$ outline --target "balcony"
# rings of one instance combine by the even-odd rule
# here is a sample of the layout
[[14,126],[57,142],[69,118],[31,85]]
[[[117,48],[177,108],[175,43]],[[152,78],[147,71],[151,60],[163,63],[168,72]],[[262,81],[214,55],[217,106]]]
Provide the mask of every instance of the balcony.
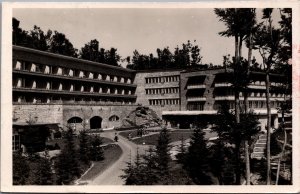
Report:
[[206,97],[188,97],[187,100],[189,102],[202,101],[206,101]]
[[233,84],[224,82],[222,83],[215,83],[215,87],[228,87],[233,86],[231,85]]
[[[215,99],[217,101],[226,100],[228,101],[232,101],[236,98],[233,96],[216,96]],[[248,97],[248,100],[251,101],[266,101],[266,97]],[[284,101],[284,97],[270,97],[270,100],[273,101]],[[243,97],[239,97],[240,100],[242,100],[245,98]]]
[[124,94],[105,93],[101,93],[82,91],[73,91],[61,90],[45,89],[33,88],[35,89],[29,88],[20,87],[18,88],[14,87],[13,90],[15,92],[19,92],[36,93],[55,94],[59,94],[81,96],[89,96],[106,97],[125,98],[136,98],[136,95]]
[[206,87],[206,85],[204,84],[195,84],[193,85],[188,85],[187,87],[188,91],[190,89],[205,89]]
[[67,75],[48,74],[41,72],[32,72],[24,70],[19,70],[15,69],[14,68],[13,73],[17,74],[30,75],[42,77],[56,78],[59,79],[69,80],[82,81],[91,83],[98,83],[102,84],[118,86],[131,87],[137,87],[137,85],[135,84],[126,83],[110,81],[105,80],[93,79],[86,77],[78,77]]

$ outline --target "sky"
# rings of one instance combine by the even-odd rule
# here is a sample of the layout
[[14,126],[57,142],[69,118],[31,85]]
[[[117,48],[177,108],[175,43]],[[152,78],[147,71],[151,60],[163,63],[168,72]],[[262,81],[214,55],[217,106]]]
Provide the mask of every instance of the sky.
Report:
[[[193,41],[196,40],[196,44],[201,48],[200,54],[203,56],[202,63],[221,65],[223,60],[223,56],[229,54],[234,56],[234,38],[222,37],[217,33],[226,29],[224,23],[219,21],[212,9],[197,8],[173,9],[169,8],[153,9],[142,8],[138,9],[130,8],[105,8],[85,9],[81,8],[73,9],[51,9],[47,8],[39,9],[27,9],[15,8],[13,11],[13,16],[20,21],[20,27],[24,30],[31,30],[35,24],[40,27],[45,32],[49,29],[64,33],[68,39],[72,42],[75,48],[79,49],[91,40],[96,39],[100,42],[100,46],[108,50],[112,47],[117,48],[117,52],[124,58],[128,56],[132,56],[135,49],[141,54],[148,54],[153,53],[156,57],[156,49],[159,48],[169,47],[172,52],[177,45],[180,47],[189,40]],[[258,61],[261,61],[259,54],[254,51],[254,55]],[[242,56],[247,57],[247,51],[244,47]]]

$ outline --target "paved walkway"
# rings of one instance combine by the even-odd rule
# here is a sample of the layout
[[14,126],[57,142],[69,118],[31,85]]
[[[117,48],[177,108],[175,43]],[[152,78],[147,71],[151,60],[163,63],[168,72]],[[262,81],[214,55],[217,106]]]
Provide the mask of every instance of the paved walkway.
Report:
[[[125,138],[119,135],[119,140],[117,144],[121,147],[122,151],[123,151],[121,157],[113,164],[109,167],[102,173],[98,176],[92,180],[87,182],[90,185],[122,185],[125,183],[123,179],[120,178],[120,175],[123,175],[124,173],[122,169],[125,169],[130,158],[130,152],[131,154],[131,160],[133,161],[136,155],[137,146],[139,149],[139,153],[143,154],[147,148],[147,146],[145,146],[137,145],[129,141]],[[114,138],[115,131],[109,131],[111,132],[107,132],[101,133],[101,137],[106,137],[111,139],[115,139]]]

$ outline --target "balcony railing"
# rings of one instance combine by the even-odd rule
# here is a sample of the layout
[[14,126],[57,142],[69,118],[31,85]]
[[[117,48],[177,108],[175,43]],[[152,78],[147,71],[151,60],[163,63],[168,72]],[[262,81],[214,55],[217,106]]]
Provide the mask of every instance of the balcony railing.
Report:
[[[233,101],[236,98],[233,96],[216,96],[215,99],[216,101],[223,100]],[[248,97],[248,100],[251,101],[266,101],[266,97]],[[284,99],[284,97],[270,97],[270,100],[273,101],[283,101]],[[239,97],[240,100],[242,100],[245,98],[243,97]]]
[[52,74],[48,73],[38,72],[34,72],[26,70],[19,70],[15,69],[14,68],[13,73],[23,74],[26,75],[34,75],[44,77],[48,77],[61,79],[72,80],[89,82],[107,84],[117,86],[135,87],[137,86],[136,84],[126,83],[111,81],[95,79],[90,78],[86,77],[81,77],[65,75]]
[[205,89],[206,87],[206,85],[204,84],[197,84],[193,85],[189,85],[188,84],[187,89]]
[[112,97],[129,98],[136,98],[136,95],[130,94],[124,94],[106,93],[89,92],[83,91],[77,91],[59,90],[49,89],[31,88],[17,87],[13,87],[13,91],[25,92],[38,93],[51,93],[60,94],[73,95],[90,96],[95,96],[108,97]]
[[[253,89],[266,89],[266,85],[265,82],[255,83],[254,84],[253,82],[249,84],[248,87],[248,88]],[[231,87],[232,85],[231,83],[223,82],[221,83],[215,83],[215,87]],[[272,82],[271,81],[270,86],[275,87],[282,87],[285,86],[281,83],[278,83]]]
[[107,101],[109,102],[91,101],[68,101],[56,100],[52,100],[49,102],[34,102],[36,103],[30,102],[23,102],[25,101],[19,102],[13,102],[13,105],[33,105],[31,104],[38,105],[74,105],[74,106],[77,105],[94,106],[100,105],[103,106],[120,106],[124,105],[129,106],[135,106],[139,105],[135,103],[130,103],[126,102],[122,103],[123,102],[115,102]]
[[201,101],[206,101],[206,97],[188,97],[187,100],[188,102]]

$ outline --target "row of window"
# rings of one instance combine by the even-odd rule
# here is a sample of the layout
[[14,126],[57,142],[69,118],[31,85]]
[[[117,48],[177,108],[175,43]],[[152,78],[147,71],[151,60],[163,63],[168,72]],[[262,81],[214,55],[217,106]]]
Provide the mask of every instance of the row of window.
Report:
[[189,103],[187,106],[187,110],[191,110],[189,111],[196,110],[204,110],[204,103],[200,103],[194,102],[196,103]]
[[[264,101],[249,101],[249,108],[258,109],[263,108],[263,109],[267,108],[266,106],[266,102]],[[281,104],[281,102],[277,101],[271,101],[270,103],[270,107],[272,108],[276,108],[280,106]],[[235,103],[233,102],[231,102],[227,105],[229,105],[230,109],[234,109],[235,107]],[[217,103],[214,105],[214,109],[217,110],[220,106],[221,105]],[[244,101],[240,101],[240,105],[243,109],[244,105]]]
[[17,61],[17,62],[14,66],[14,70],[20,70],[39,73],[47,74],[60,75],[73,77],[84,78],[95,79],[109,81],[114,82],[118,82],[131,84],[132,80],[128,78],[110,75],[101,74],[96,72],[85,71],[76,69],[73,69],[56,66],[52,66],[39,64],[35,64],[30,62],[23,62]]
[[145,78],[146,84],[157,83],[172,82],[179,82],[180,78],[180,76],[178,75],[173,75],[171,76],[152,77],[149,77]]
[[153,106],[157,105],[157,106],[172,105],[178,105],[179,103],[179,99],[150,99],[149,101],[149,105],[153,105]]
[[171,87],[169,88],[156,88],[146,89],[146,93],[147,95],[151,94],[149,95],[156,94],[162,94],[160,95],[166,94],[170,94],[179,93],[179,88],[177,87]]
[[16,103],[31,103],[35,104],[35,103],[39,104],[40,103],[44,104],[55,103],[59,104],[63,103],[70,104],[98,104],[100,105],[105,104],[113,104],[118,105],[129,104],[133,104],[134,102],[134,100],[124,99],[118,99],[94,98],[74,98],[64,99],[57,97],[58,98],[46,97],[24,96],[15,96],[14,94],[13,98],[13,102]]

